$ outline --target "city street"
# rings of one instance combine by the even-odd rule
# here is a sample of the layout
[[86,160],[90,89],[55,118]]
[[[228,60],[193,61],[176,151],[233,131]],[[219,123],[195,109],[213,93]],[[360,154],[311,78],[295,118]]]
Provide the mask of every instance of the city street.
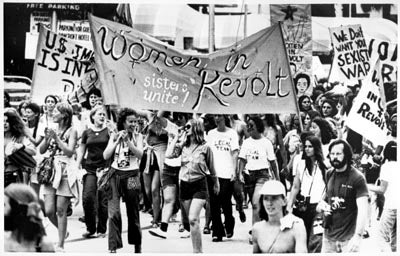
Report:
[[[151,216],[146,213],[141,213],[141,220],[143,239],[142,249],[143,253],[192,253],[192,247],[190,238],[184,239],[180,238],[180,233],[178,231],[179,221],[171,222],[168,229],[169,238],[165,239],[158,238],[149,234],[151,220]],[[251,209],[245,209],[247,220],[244,224],[240,222],[238,214],[235,209],[234,212],[236,223],[234,236],[229,239],[225,239],[221,242],[211,242],[211,235],[202,235],[204,253],[252,254],[252,247],[248,242],[249,237],[248,232],[251,228]],[[70,234],[65,243],[65,251],[68,253],[108,253],[108,242],[107,237],[103,238],[83,239],[81,235],[86,231],[85,224],[79,221],[78,218],[83,215],[82,205],[78,205],[74,210],[73,215],[68,218],[68,230]],[[371,253],[377,251],[376,232],[377,221],[369,229],[370,237],[362,240],[361,253]],[[123,227],[123,233],[122,235],[124,247],[116,252],[119,253],[134,253],[134,246],[127,243],[127,222],[125,208],[121,202]],[[50,223],[46,222],[49,236],[56,241],[58,236],[57,231]],[[203,229],[205,220],[204,211],[201,214],[201,229]],[[178,213],[178,220],[181,213]]]

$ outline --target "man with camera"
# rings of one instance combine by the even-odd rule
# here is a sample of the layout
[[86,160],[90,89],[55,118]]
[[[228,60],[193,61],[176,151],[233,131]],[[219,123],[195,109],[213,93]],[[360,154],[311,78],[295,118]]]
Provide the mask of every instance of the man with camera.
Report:
[[329,147],[329,158],[333,169],[327,173],[327,185],[325,198],[318,205],[317,210],[323,211],[324,215],[324,231],[322,249],[322,253],[358,252],[364,230],[367,220],[368,198],[368,191],[365,179],[361,172],[351,166],[352,160],[352,150],[350,145],[344,140],[335,140]]

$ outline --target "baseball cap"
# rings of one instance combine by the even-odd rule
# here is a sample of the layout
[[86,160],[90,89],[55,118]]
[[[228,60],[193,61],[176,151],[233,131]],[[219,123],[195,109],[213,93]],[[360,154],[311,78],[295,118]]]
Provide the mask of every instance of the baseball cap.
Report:
[[263,195],[282,195],[286,196],[286,191],[283,185],[280,181],[274,180],[268,180],[270,181],[266,181],[260,191],[260,194]]

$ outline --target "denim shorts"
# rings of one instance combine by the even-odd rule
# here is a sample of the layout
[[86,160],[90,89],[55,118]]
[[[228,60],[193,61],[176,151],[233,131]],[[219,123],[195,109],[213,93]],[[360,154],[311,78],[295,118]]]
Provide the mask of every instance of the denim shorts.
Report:
[[263,184],[267,181],[271,179],[271,176],[269,172],[269,169],[260,169],[258,170],[249,170],[249,174],[248,175],[244,173],[244,177],[245,185],[246,188],[256,188],[254,187],[258,184]]
[[180,167],[181,166],[175,167],[173,167],[166,164],[164,164],[163,172],[162,172],[161,176],[161,180],[162,188],[164,188],[168,186],[174,186],[178,187],[179,181],[179,176],[178,178]]
[[202,178],[193,182],[186,182],[181,180],[180,183],[180,189],[179,193],[180,195],[180,199],[184,201],[196,198],[199,199],[205,199],[205,201],[208,197],[208,192],[206,176]]

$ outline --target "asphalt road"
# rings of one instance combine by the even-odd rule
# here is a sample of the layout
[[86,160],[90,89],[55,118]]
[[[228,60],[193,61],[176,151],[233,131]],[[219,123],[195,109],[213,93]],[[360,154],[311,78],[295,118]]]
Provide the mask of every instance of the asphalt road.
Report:
[[[178,232],[179,222],[177,221],[170,223],[168,230],[168,239],[162,239],[150,235],[148,231],[151,223],[151,216],[146,213],[141,213],[142,238],[142,253],[192,253],[192,246],[190,238],[184,239],[180,238],[180,233]],[[212,242],[212,235],[202,235],[203,249],[203,253],[230,254],[252,254],[252,247],[249,243],[249,237],[248,232],[251,228],[251,209],[246,209],[247,222],[241,224],[238,214],[234,209],[234,214],[236,222],[234,237],[228,239],[224,238],[223,242]],[[68,230],[70,234],[65,243],[65,251],[68,253],[108,253],[108,241],[107,237],[101,238],[83,239],[82,235],[86,230],[85,224],[79,221],[78,218],[83,215],[82,205],[78,205],[74,210],[73,215],[68,218]],[[376,241],[376,229],[378,222],[374,221],[369,229],[370,237],[362,240],[361,249],[362,254],[376,252],[378,247]],[[122,233],[124,247],[116,252],[119,253],[134,253],[134,246],[127,243],[127,222],[125,208],[123,203],[121,203],[123,226],[123,235]],[[58,238],[57,231],[51,223],[45,222],[47,229],[48,235],[56,242]],[[205,218],[202,210],[200,222],[201,230],[204,226]],[[180,215],[178,212],[178,221]]]

